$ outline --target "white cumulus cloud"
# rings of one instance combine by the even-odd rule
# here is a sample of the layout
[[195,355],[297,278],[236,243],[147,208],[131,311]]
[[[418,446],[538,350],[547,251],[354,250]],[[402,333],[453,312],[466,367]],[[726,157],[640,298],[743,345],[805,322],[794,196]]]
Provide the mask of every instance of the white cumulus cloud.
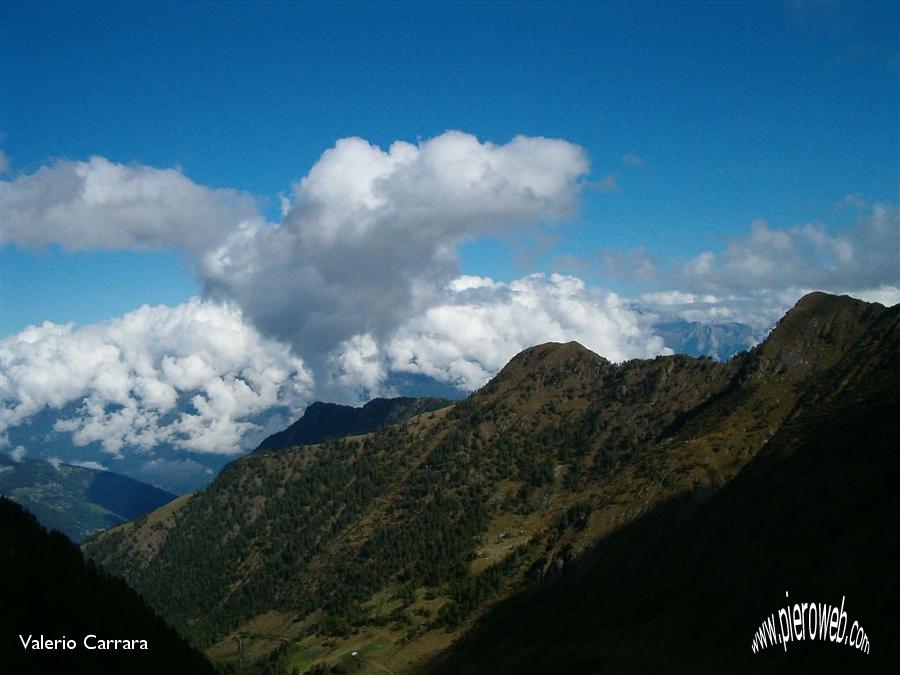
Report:
[[61,410],[75,404],[75,414],[63,415],[55,422],[54,430],[71,433],[76,446],[99,441],[105,451],[117,456],[123,448],[150,449],[162,443],[197,452],[232,454],[240,451],[243,436],[257,427],[246,418],[280,404],[295,412],[309,401],[313,380],[310,372],[288,346],[264,337],[244,320],[239,310],[229,305],[195,299],[175,307],[142,307],[115,320],[79,327],[46,322],[41,326],[32,326],[0,342],[0,387],[2,391],[2,416],[0,432],[20,424],[45,407]]
[[723,252],[703,251],[668,275],[667,282],[681,289],[646,293],[641,297],[647,306],[687,320],[704,322],[737,321],[758,329],[769,327],[804,294],[817,290],[848,295],[887,305],[897,304],[900,298],[900,213],[896,205],[876,203],[850,227],[839,230],[820,224],[810,224],[777,230],[761,220],[752,223],[749,234],[734,239]]
[[[379,341],[438,299],[443,287],[457,275],[456,245],[467,238],[563,217],[573,210],[582,178],[590,168],[582,148],[561,140],[519,137],[500,146],[457,131],[416,144],[396,142],[385,151],[359,138],[344,138],[323,154],[307,175],[294,186],[293,201],[280,225],[248,223],[237,229],[228,240],[205,256],[201,268],[207,292],[236,301],[252,321],[266,333],[291,343],[308,362],[324,362],[334,346],[366,334]],[[344,350],[348,358],[367,360],[358,343]],[[359,369],[360,364],[347,363],[342,367]]]
[[36,248],[49,244],[58,244],[70,250],[99,249],[178,249],[197,254],[218,243],[241,222],[258,218],[254,200],[247,194],[228,189],[211,189],[194,183],[179,170],[120,164],[95,156],[86,161],[59,160],[32,173],[2,182],[4,221],[3,242]]
[[370,394],[377,393],[377,385],[391,372],[420,374],[470,390],[481,386],[522,349],[544,342],[577,340],[597,353],[613,361],[652,356],[666,352],[662,339],[653,334],[645,319],[615,294],[602,292],[571,276],[533,274],[507,284],[473,276],[459,277],[448,284],[440,301],[404,323],[378,347],[371,335],[361,336],[339,347],[337,359],[343,366],[342,373],[354,373],[353,380],[367,383]]
[[887,285],[900,286],[900,212],[895,205],[875,204],[870,212],[861,217],[854,227],[833,233],[823,224],[808,224],[787,229],[773,229],[761,220],[753,223],[749,234],[734,240],[723,253],[703,252],[686,263],[676,276],[684,285],[694,291],[716,293],[754,291],[760,289],[779,290],[791,288],[810,288],[835,291],[841,289],[863,290]]

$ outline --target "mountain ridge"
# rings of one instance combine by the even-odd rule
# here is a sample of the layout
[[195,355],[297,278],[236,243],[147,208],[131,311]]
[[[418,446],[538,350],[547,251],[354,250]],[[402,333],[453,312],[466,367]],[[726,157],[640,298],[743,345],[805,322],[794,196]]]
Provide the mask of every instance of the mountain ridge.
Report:
[[355,407],[317,401],[308,406],[301,417],[285,429],[269,436],[258,445],[254,452],[271,451],[297,446],[314,444],[342,437],[369,433],[391,424],[402,422],[416,415],[451,405],[453,401],[431,397],[396,397],[391,399],[381,398],[373,399],[360,407]]
[[[892,336],[897,330],[894,310],[853,300],[812,297],[787,314],[763,343],[725,363],[677,355],[613,364],[576,343],[538,345],[519,353],[491,381],[464,401],[364,436],[244,457],[230,464],[208,488],[187,500],[171,515],[113,529],[86,542],[85,551],[100,563],[122,573],[162,612],[221,663],[236,663],[235,634],[263,660],[291,659],[304,650],[320,654],[321,663],[339,663],[341,646],[357,645],[364,636],[387,643],[386,667],[409,670],[462,634],[493,601],[555,578],[591,547],[677,495],[688,493],[700,504],[719,491],[771,441],[803,400],[827,395],[850,353],[878,362],[880,345],[870,337],[874,326],[883,324]],[[193,578],[172,576],[173,564],[191,559]],[[201,559],[191,552],[201,548],[209,553]],[[172,602],[185,595],[192,603]],[[281,635],[281,643],[264,636]]]
[[[893,483],[899,465],[895,447],[900,428],[900,393],[896,386],[900,347],[900,309],[883,311],[861,338],[879,347],[848,352],[835,366],[840,387],[813,388],[800,399],[782,426],[735,478],[707,500],[698,502],[690,493],[675,496],[591,548],[569,570],[494,607],[470,632],[420,671],[437,674],[560,672],[623,673],[670,672],[712,673],[891,672],[900,660],[900,651],[892,637],[900,628],[895,606],[900,590],[892,567],[900,554],[900,498]],[[838,603],[845,597],[851,620],[858,619],[880,644],[868,654],[825,642],[792,642],[785,655],[780,644],[756,655],[750,642],[762,620],[788,603],[785,592],[798,601]],[[616,608],[610,613],[594,611],[600,607]]]

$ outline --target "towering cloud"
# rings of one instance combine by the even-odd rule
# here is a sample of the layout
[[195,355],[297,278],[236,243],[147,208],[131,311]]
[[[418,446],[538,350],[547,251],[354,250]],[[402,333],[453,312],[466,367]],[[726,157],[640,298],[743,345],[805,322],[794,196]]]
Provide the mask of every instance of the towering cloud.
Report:
[[381,339],[434,303],[457,270],[456,244],[468,238],[567,215],[574,207],[580,179],[590,169],[583,149],[562,140],[518,137],[503,146],[479,142],[475,137],[457,132],[450,132],[416,145],[397,141],[386,152],[359,138],[343,139],[325,153],[294,189],[294,202],[280,225],[248,224],[237,230],[224,244],[207,254],[201,267],[207,293],[235,300],[264,332],[290,342],[306,358],[317,364],[335,345],[365,333]]
[[99,442],[114,456],[128,448],[148,449],[160,444],[196,452],[233,453],[257,430],[249,418],[275,404],[297,412],[312,396],[349,401],[388,391],[391,372],[424,374],[469,389],[477,387],[518,350],[545,339],[580,339],[612,358],[647,355],[663,349],[638,318],[613,296],[595,292],[573,277],[529,277],[510,284],[457,276],[457,243],[484,234],[501,234],[571,214],[590,165],[582,148],[561,140],[519,137],[499,146],[456,131],[416,144],[396,142],[385,151],[357,137],[340,140],[296,183],[280,224],[262,222],[247,194],[199,186],[177,171],[118,164],[96,156],[85,162],[59,162],[6,183],[6,241],[30,247],[53,242],[69,248],[178,248],[194,255],[207,300],[196,299],[174,308],[144,307],[115,320],[84,327],[46,323],[3,340],[3,429],[16,426],[46,407],[61,411],[55,430],[69,432],[77,445]]

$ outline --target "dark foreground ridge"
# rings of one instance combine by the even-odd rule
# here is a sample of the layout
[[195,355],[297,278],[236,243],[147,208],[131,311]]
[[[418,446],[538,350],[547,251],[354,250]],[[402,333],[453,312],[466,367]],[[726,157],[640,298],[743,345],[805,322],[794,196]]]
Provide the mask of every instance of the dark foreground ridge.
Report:
[[[46,532],[20,505],[0,497],[0,640],[0,671],[17,675],[63,675],[88,674],[131,675],[214,674],[214,669],[202,655],[192,648],[146,606],[138,595],[121,580],[101,572],[92,564],[84,561],[78,548],[59,532]],[[71,649],[23,649],[21,638],[38,640],[72,639],[75,646]],[[136,640],[138,649],[86,649],[84,641],[89,634],[88,645],[95,646],[104,640]],[[140,649],[139,640],[146,640],[149,650]]]

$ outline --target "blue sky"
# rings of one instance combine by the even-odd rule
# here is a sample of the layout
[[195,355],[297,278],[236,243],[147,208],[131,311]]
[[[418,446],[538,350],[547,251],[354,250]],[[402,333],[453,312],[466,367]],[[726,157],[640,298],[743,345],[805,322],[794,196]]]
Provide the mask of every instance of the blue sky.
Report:
[[0,258],[0,446],[17,454],[102,464],[175,491],[196,488],[226,461],[300,414],[313,399],[355,403],[432,385],[470,391],[480,386],[520,350],[539,342],[574,340],[614,361],[672,352],[656,326],[668,321],[739,322],[757,339],[804,293],[817,288],[890,304],[900,301],[900,65],[900,7],[896,2],[709,3],[3,3],[0,7],[0,155],[3,225]]
[[[896,200],[898,179],[898,12],[896,3],[460,4],[298,4],[6,3],[3,10],[3,148],[17,176],[58,158],[81,160],[96,154],[117,162],[177,167],[198,184],[251,191],[270,213],[277,210],[278,199],[339,137],[360,136],[383,147],[398,139],[413,141],[456,128],[499,143],[519,134],[561,138],[586,148],[595,180],[613,173],[622,191],[587,193],[580,214],[559,229],[552,253],[579,254],[603,248],[646,248],[649,252],[683,256],[723,244],[759,217],[780,228],[815,220],[846,225],[848,214],[834,214],[833,206],[847,193],[858,193],[870,200]],[[145,302],[173,302],[192,293],[192,278],[173,253],[68,255],[54,251],[35,254],[4,246],[4,335],[41,319],[93,321]],[[462,270],[508,280],[524,271],[504,242],[463,247]],[[551,254],[530,260],[538,269],[550,269]],[[642,158],[641,167],[622,166],[626,153]],[[114,289],[97,278],[116,277]]]

